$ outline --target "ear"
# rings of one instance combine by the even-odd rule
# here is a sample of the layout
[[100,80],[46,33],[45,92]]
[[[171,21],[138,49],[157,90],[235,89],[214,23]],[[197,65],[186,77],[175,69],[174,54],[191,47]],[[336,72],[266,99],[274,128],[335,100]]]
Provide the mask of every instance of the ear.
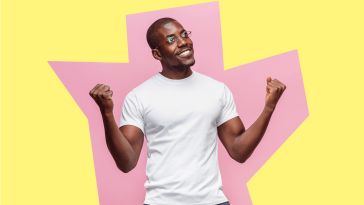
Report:
[[154,58],[160,61],[162,58],[160,51],[157,49],[152,49],[152,54]]

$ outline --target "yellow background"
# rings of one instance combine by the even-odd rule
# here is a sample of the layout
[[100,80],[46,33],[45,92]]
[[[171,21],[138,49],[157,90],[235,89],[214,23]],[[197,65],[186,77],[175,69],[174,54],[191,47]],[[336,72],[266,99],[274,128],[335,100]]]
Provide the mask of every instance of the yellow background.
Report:
[[[125,15],[171,7],[195,4],[204,1],[186,0],[180,1],[158,0],[117,1],[113,0],[96,1],[74,0],[43,1],[39,0],[2,0],[2,57],[1,61],[2,111],[2,193],[3,205],[98,204],[97,190],[87,120],[65,88],[47,63],[48,60],[121,62],[128,61]],[[363,147],[364,143],[363,118],[364,114],[363,87],[364,8],[360,0],[334,1],[295,1],[289,0],[267,1],[236,1],[220,0],[225,69],[288,51],[298,49],[310,114],[308,118],[248,183],[254,205],[356,204],[364,204]]]

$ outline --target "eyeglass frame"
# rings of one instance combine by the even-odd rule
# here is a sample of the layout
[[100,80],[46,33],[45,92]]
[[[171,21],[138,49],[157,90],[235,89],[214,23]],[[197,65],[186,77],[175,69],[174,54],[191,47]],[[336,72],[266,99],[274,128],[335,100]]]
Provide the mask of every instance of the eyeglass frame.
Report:
[[[188,39],[191,35],[192,32],[191,31],[183,30],[180,35],[183,39]],[[167,43],[170,45],[174,44],[174,43],[178,41],[174,40],[171,42],[168,40],[169,37],[176,37],[176,35],[172,34],[171,35],[167,35],[166,39],[167,39]],[[188,35],[184,37],[182,36],[184,32],[185,33]],[[156,46],[155,49],[156,49],[160,46]],[[177,39],[179,39],[178,37]]]

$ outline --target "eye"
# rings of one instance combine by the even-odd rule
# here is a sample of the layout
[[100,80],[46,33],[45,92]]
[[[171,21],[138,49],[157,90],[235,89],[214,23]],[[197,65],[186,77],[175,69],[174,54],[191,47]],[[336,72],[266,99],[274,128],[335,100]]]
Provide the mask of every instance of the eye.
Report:
[[183,31],[181,34],[181,37],[186,38],[188,37],[187,31]]
[[168,36],[167,38],[167,42],[170,44],[174,43],[175,41],[175,37],[173,36]]
[[189,37],[191,32],[189,31],[184,31],[181,33],[181,37],[186,38],[188,38]]

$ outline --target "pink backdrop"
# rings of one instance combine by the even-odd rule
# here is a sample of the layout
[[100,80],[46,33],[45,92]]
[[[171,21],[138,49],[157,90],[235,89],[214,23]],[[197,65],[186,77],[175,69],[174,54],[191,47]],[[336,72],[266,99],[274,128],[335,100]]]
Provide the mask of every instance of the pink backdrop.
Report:
[[192,39],[194,43],[196,64],[192,69],[210,76],[227,84],[232,90],[239,113],[246,127],[252,124],[262,110],[264,104],[266,77],[271,76],[279,79],[287,85],[287,89],[277,107],[265,136],[253,154],[246,163],[240,164],[232,160],[219,141],[219,159],[224,191],[232,205],[247,204],[252,204],[245,184],[303,121],[308,115],[307,107],[297,51],[292,51],[272,57],[224,71],[221,38],[219,7],[217,2],[209,3],[137,14],[127,15],[127,28],[129,47],[129,63],[98,63],[84,62],[50,61],[49,63],[89,120],[93,154],[100,204],[105,205],[139,205],[143,204],[145,192],[144,188],[146,157],[146,142],[144,146],[137,167],[132,171],[126,174],[118,170],[107,148],[99,109],[88,93],[97,83],[109,84],[114,92],[115,117],[119,123],[122,102],[127,92],[162,69],[159,62],[154,60],[145,39],[145,34],[148,27],[154,20],[166,16],[174,18],[183,24],[186,29],[192,31]]

